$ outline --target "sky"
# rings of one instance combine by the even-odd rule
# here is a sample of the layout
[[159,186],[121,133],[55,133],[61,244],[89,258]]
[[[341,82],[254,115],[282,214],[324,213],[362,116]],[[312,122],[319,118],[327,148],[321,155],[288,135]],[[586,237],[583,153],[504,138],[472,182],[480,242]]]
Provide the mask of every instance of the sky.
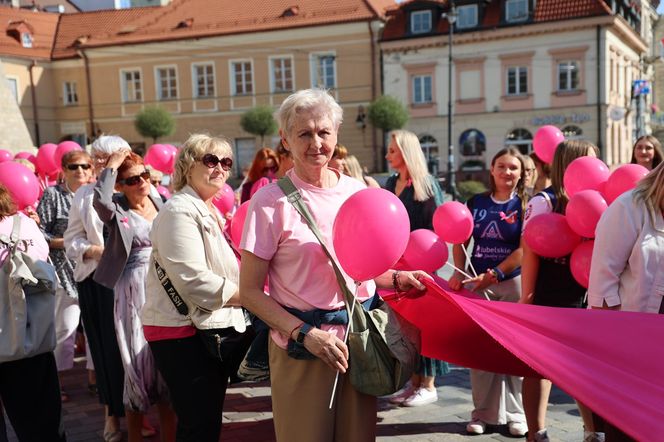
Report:
[[661,2],[657,9],[657,12],[660,14],[664,14],[664,2]]

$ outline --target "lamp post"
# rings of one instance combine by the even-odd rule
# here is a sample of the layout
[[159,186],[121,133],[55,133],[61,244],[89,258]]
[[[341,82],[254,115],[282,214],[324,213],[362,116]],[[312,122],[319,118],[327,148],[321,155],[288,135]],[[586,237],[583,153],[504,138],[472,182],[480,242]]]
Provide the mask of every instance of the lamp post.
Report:
[[454,24],[457,18],[457,13],[453,0],[451,0],[449,9],[447,13],[443,13],[443,17],[447,19],[449,25],[448,30],[448,162],[447,160],[448,174],[447,190],[451,195],[453,200],[457,200],[457,194],[455,173],[454,166],[454,147],[452,123],[453,123],[453,107],[452,86],[453,82],[452,78],[453,72],[453,34]]

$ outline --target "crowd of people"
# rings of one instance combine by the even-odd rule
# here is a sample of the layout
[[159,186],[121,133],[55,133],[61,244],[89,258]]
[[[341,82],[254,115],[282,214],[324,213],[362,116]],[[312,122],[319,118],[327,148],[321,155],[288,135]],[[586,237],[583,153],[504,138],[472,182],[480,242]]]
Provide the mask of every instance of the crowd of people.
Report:
[[[378,398],[359,392],[344,373],[349,369],[349,349],[344,337],[349,320],[342,289],[324,248],[333,245],[333,221],[342,204],[354,193],[379,185],[338,140],[344,113],[338,103],[323,90],[311,89],[295,92],[284,101],[277,112],[280,140],[276,149],[259,149],[237,191],[237,205],[248,203],[239,248],[231,242],[228,230],[229,213],[221,213],[212,202],[235,170],[231,143],[224,138],[195,133],[180,146],[170,181],[172,198],[156,192],[163,179],[119,136],[101,136],[86,150],[74,150],[62,156],[60,178],[56,186],[46,187],[34,211],[19,212],[8,190],[0,184],[0,235],[9,236],[16,216],[20,218],[21,236],[31,257],[52,262],[58,277],[54,310],[56,343],[54,351],[0,364],[0,399],[20,441],[65,441],[61,418],[62,402],[71,400],[58,381],[58,372],[71,369],[84,332],[89,389],[104,407],[103,439],[112,442],[123,440],[120,419],[125,417],[129,442],[157,434],[145,413],[156,404],[161,441],[218,441],[221,433],[224,400],[228,383],[235,380],[248,348],[270,379],[275,432],[278,440],[326,441],[375,440]],[[530,219],[544,213],[564,213],[569,200],[563,178],[567,166],[578,157],[600,155],[597,147],[586,141],[563,141],[556,149],[552,164],[513,148],[500,149],[490,161],[488,190],[465,202],[473,217],[472,239],[452,247],[455,271],[448,281],[451,291],[467,289],[488,300],[565,308],[589,308],[664,313],[662,264],[664,256],[664,169],[661,144],[653,136],[643,136],[634,143],[632,161],[650,171],[634,190],[622,194],[604,213],[597,228],[588,290],[571,275],[570,256],[553,259],[537,255],[521,237]],[[472,369],[471,376],[473,406],[466,429],[469,434],[483,434],[489,426],[506,425],[510,435],[547,442],[546,415],[551,382]],[[430,175],[417,135],[404,129],[391,132],[385,158],[394,171],[383,187],[400,199],[408,213],[410,230],[433,229],[432,219],[444,196],[436,179]],[[412,408],[438,401],[435,379],[448,373],[448,363],[420,355],[416,371],[404,388],[386,399],[395,404]],[[367,311],[377,306],[379,287],[412,293],[424,290],[425,271],[392,269],[357,286],[356,296]],[[578,401],[586,442],[608,441],[595,413]],[[323,244],[281,187],[287,181],[310,210]],[[356,286],[350,275],[341,274],[348,287]],[[30,425],[36,413],[42,425]]]

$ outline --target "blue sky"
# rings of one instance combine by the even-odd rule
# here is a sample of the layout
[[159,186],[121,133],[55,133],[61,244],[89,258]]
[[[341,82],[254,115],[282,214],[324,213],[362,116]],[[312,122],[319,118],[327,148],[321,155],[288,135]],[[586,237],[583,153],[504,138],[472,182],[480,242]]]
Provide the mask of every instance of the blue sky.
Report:
[[658,6],[657,11],[659,14],[663,14],[664,12],[664,2],[663,2]]

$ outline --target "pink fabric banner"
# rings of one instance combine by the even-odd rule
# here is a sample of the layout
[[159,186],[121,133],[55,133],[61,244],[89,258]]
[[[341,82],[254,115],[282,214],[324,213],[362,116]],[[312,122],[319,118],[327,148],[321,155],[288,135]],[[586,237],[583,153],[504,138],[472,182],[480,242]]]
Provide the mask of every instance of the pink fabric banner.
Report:
[[522,376],[540,376],[549,379],[576,399],[584,403],[601,416],[637,440],[651,440],[664,429],[664,316],[654,314],[597,310],[554,308],[502,302],[489,302],[468,291],[452,292],[444,280],[436,277],[436,283],[425,281],[428,290],[425,296],[389,303],[393,308],[422,330],[422,354],[470,368]]

